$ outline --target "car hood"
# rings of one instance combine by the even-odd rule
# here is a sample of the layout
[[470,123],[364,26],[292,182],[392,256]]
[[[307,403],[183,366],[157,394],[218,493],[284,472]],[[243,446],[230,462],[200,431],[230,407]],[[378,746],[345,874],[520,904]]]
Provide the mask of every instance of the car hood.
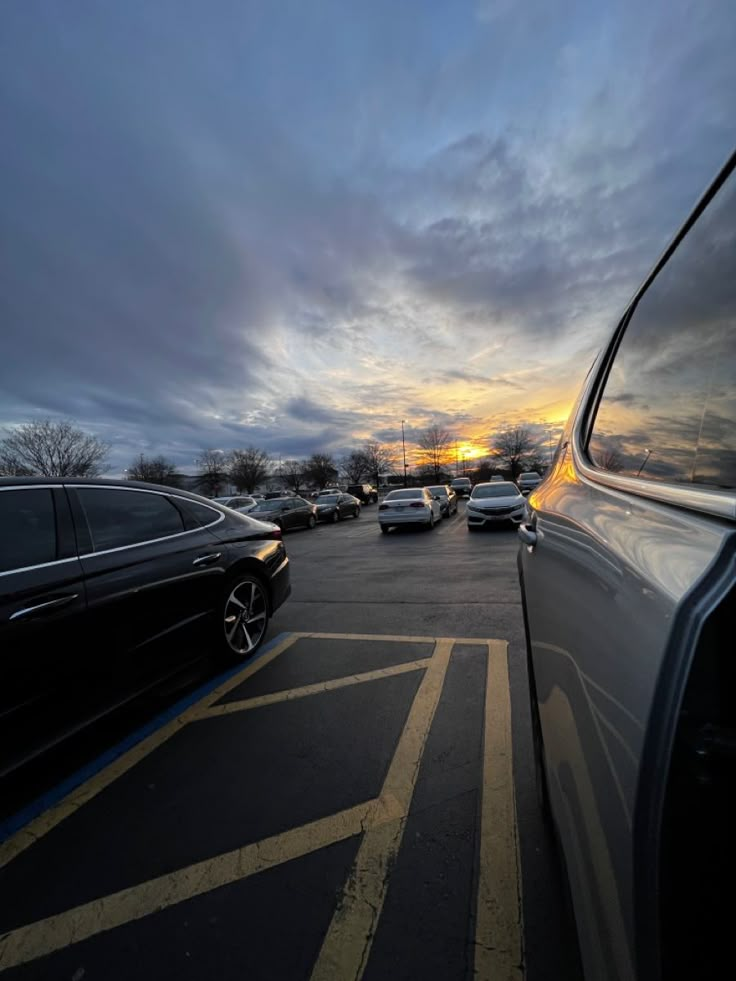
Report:
[[513,505],[521,505],[525,503],[523,497],[517,494],[500,497],[477,499],[471,497],[468,503],[471,506],[483,510],[504,507],[509,507]]

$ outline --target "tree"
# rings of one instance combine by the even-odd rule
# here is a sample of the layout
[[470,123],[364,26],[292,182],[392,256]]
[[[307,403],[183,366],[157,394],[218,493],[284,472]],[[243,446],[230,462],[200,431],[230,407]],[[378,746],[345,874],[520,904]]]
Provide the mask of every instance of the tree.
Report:
[[341,463],[341,469],[348,483],[353,484],[360,483],[368,472],[368,466],[364,454],[360,451],[352,451],[349,455],[344,458]]
[[524,468],[524,458],[537,448],[529,430],[519,427],[514,428],[507,428],[496,433],[492,439],[490,449],[497,459],[511,471],[511,479],[515,480],[518,475]]
[[280,473],[280,477],[285,487],[298,495],[303,491],[306,479],[306,462],[295,459],[288,459],[283,462]]
[[217,496],[223,483],[227,481],[229,466],[229,460],[226,454],[221,450],[205,449],[197,461],[200,482],[205,492],[213,496]]
[[47,419],[29,422],[7,431],[5,438],[0,441],[0,472],[15,475],[55,477],[94,477],[103,472],[109,452],[109,445],[97,437],[77,429],[71,421],[54,421]]
[[434,424],[423,432],[418,441],[420,451],[418,463],[423,472],[434,475],[435,481],[439,483],[443,468],[448,465],[450,458],[450,448],[454,438],[450,432]]
[[320,489],[322,489],[329,484],[334,482],[337,478],[338,472],[332,456],[328,454],[315,453],[306,461],[303,475]]
[[246,492],[250,494],[270,475],[270,460],[266,452],[250,445],[243,450],[233,450],[228,459],[229,466],[228,471],[231,482],[235,485],[239,493]]
[[128,479],[137,480],[173,487],[179,486],[180,476],[177,472],[175,464],[162,455],[154,457],[147,457],[141,453],[128,469]]
[[379,486],[381,473],[385,473],[394,469],[396,465],[395,459],[389,448],[376,441],[366,441],[363,446],[360,452],[365,462],[365,471],[370,477],[377,488]]

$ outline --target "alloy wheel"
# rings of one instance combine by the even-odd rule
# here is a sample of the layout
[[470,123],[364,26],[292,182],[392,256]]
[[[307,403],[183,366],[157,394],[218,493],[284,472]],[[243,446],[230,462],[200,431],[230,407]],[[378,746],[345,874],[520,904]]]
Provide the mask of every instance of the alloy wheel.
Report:
[[268,606],[266,594],[263,585],[254,577],[247,577],[240,580],[233,585],[226,600],[224,610],[224,630],[226,643],[231,652],[241,657],[247,656],[256,650],[263,638],[268,624]]

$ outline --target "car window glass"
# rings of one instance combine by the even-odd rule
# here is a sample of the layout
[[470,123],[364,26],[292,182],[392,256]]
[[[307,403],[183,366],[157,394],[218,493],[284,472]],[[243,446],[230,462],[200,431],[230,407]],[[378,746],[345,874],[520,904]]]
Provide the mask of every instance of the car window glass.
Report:
[[158,494],[118,489],[78,487],[77,493],[84,509],[92,538],[94,551],[100,551],[145,542],[181,532],[185,529],[181,514],[167,498]]
[[632,316],[616,354],[597,413],[588,449],[592,462],[601,469],[630,476],[670,482],[736,488],[736,390],[734,372],[736,361],[736,180],[732,179],[716,196],[641,299]]
[[0,491],[0,572],[51,562],[57,558],[56,522],[52,491],[47,488],[19,488]]
[[201,503],[180,498],[176,498],[176,502],[180,509],[186,512],[185,524],[187,528],[202,526],[206,526],[218,521],[222,513]]

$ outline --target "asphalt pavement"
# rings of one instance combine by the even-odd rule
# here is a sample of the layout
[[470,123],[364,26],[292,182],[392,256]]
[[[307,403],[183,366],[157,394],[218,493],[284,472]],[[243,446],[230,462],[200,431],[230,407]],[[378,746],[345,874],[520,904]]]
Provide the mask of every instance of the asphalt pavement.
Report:
[[[0,847],[0,895],[13,898],[0,909],[0,973],[9,978],[88,978],[411,979],[578,979],[576,943],[550,833],[539,817],[534,786],[514,529],[468,534],[461,512],[430,531],[403,529],[380,535],[376,506],[365,506],[360,518],[287,534],[293,595],[272,621],[268,646],[250,665],[172,691],[173,707],[110,752],[110,725],[88,733],[87,762],[80,747],[49,767],[46,803]],[[114,722],[116,736],[142,721],[133,708]],[[53,787],[82,754],[84,778]]]

